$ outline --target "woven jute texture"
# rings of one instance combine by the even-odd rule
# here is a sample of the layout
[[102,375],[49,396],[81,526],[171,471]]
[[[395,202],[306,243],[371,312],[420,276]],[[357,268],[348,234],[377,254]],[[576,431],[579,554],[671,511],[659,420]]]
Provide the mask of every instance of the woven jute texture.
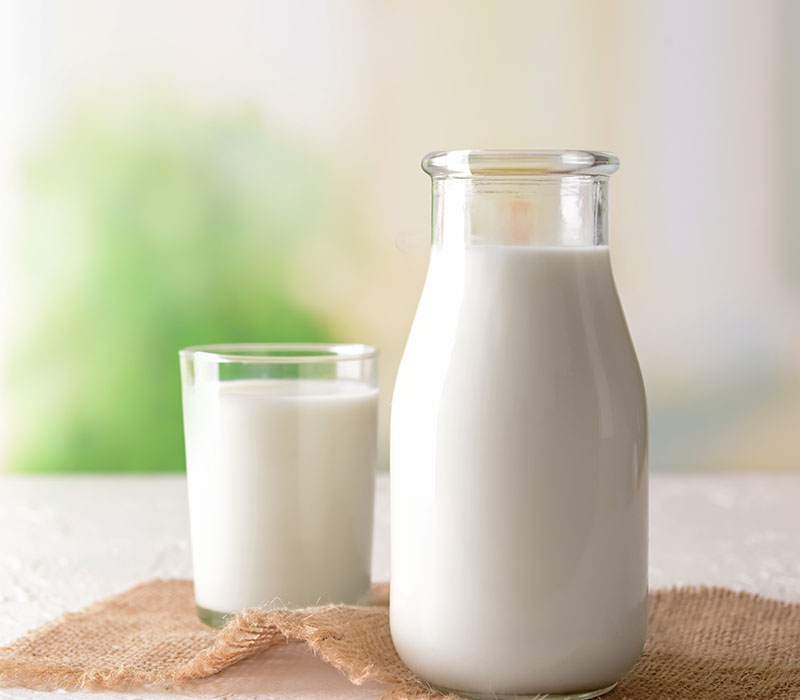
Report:
[[[0,651],[0,683],[41,689],[124,688],[152,684],[164,686],[210,676],[258,651],[293,640],[300,641],[358,685],[371,680],[385,683],[387,698],[419,700],[443,698],[412,674],[396,655],[389,632],[386,584],[374,588],[374,606],[327,606],[298,610],[253,610],[242,613],[220,630],[209,629],[197,619],[191,582],[186,580],[151,581],[40,627]],[[634,668],[606,698],[614,700],[800,700],[800,606],[721,589],[700,588],[663,591],[651,594],[649,635],[645,651]]]

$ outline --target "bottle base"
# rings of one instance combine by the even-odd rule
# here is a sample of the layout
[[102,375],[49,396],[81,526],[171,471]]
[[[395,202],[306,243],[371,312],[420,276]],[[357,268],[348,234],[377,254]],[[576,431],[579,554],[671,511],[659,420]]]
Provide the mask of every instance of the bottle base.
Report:
[[445,694],[450,694],[465,698],[469,700],[589,700],[608,693],[616,687],[617,682],[603,688],[584,692],[561,694],[514,694],[480,693],[467,692],[433,685],[433,688]]

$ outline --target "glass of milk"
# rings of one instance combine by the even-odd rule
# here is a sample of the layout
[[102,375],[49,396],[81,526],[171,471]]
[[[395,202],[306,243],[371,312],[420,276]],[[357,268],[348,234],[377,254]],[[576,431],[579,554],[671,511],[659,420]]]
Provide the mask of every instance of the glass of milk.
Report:
[[398,652],[408,666],[435,686],[474,698],[542,697],[591,698],[606,692],[633,666],[645,639],[647,612],[647,418],[642,378],[612,274],[607,223],[609,178],[619,165],[614,154],[583,151],[456,151],[429,154],[422,162],[433,183],[432,247],[427,277],[396,380],[391,418],[391,633]]
[[180,357],[195,598],[200,618],[210,625],[222,625],[228,616],[244,608],[260,606],[303,607],[327,603],[364,603],[369,590],[378,401],[376,348],[362,345],[285,344],[239,344],[193,347],[180,351]]

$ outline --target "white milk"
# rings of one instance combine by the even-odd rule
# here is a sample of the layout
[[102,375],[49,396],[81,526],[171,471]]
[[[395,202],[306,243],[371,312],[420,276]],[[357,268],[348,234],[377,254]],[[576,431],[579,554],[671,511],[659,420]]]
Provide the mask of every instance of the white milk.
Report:
[[199,384],[183,388],[195,594],[198,606],[214,611],[229,612],[263,604],[303,606],[324,602],[359,603],[369,590],[374,474],[376,451],[377,391],[365,384],[335,380],[240,380]]
[[391,458],[392,536],[391,628],[397,651],[411,668],[433,684],[478,694],[565,693],[603,688],[615,682],[631,667],[642,647],[646,627],[647,553],[646,415],[641,377],[612,277],[607,246],[590,248],[473,246],[460,251],[433,250],[426,284],[399,371],[392,406]]

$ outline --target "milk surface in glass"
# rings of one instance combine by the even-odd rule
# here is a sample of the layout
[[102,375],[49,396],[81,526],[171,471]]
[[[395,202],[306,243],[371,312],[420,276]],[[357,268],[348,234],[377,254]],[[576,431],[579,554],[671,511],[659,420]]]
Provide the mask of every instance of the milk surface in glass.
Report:
[[[426,282],[399,370],[392,406],[391,444],[392,552],[391,629],[396,648],[407,665],[435,685],[478,697],[547,693],[590,698],[616,682],[633,664],[643,646],[646,624],[647,510],[646,415],[641,377],[613,280],[607,245],[591,245],[481,244],[479,223],[473,216],[470,229],[473,244],[447,241],[447,231],[436,231]],[[434,206],[434,222],[446,226],[448,212]],[[458,204],[459,227],[470,206]]]

